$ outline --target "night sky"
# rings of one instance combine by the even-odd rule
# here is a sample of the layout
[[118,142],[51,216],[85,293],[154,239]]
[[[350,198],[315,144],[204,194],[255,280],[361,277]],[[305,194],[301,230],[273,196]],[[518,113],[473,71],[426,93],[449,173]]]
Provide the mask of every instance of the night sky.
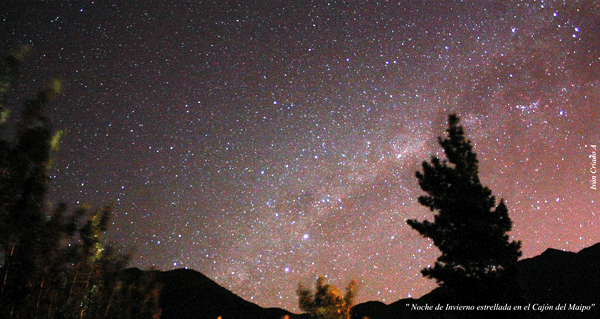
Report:
[[588,1],[129,1],[7,1],[0,2],[0,36],[3,54],[32,45],[13,94],[13,109],[17,109],[23,95],[32,95],[56,77],[62,80],[64,93],[51,104],[48,113],[56,129],[67,130],[51,171],[49,201],[97,207],[114,202],[115,213],[108,236],[119,245],[138,247],[132,266],[165,270],[185,267],[197,270],[247,300],[265,307],[280,307],[297,312],[296,284],[312,285],[317,275],[326,275],[330,282],[342,288],[354,277],[360,282],[357,303],[375,299],[387,303],[411,296],[417,298],[435,287],[435,282],[422,277],[419,270],[433,263],[440,252],[406,224],[406,219],[432,220],[433,213],[418,204],[419,188],[414,173],[430,155],[443,155],[436,136],[445,134],[447,115],[456,111],[479,156],[481,181],[507,203],[514,225],[511,236],[523,242],[524,258],[536,255],[551,247],[575,252],[600,241],[600,193],[593,189],[593,145],[600,144],[600,2]]

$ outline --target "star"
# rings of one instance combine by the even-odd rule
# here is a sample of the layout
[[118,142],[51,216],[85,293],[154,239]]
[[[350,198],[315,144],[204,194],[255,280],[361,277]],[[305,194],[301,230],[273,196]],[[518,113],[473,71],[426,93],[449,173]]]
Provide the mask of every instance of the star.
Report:
[[92,2],[76,7],[57,2],[12,7],[4,3],[0,21],[6,49],[29,43],[34,47],[23,65],[16,96],[21,97],[41,87],[54,76],[64,79],[63,95],[46,111],[54,126],[67,131],[51,167],[48,201],[99,206],[114,202],[114,215],[107,235],[114,243],[138,246],[130,266],[167,270],[179,267],[197,270],[242,297],[263,306],[299,311],[294,288],[299,283],[309,286],[319,274],[341,287],[353,277],[363,283],[355,302],[375,300],[390,302],[409,296],[419,297],[437,286],[418,272],[435,261],[439,252],[406,225],[406,219],[430,219],[433,214],[416,201],[422,194],[414,174],[430,156],[443,156],[436,137],[444,134],[448,114],[457,112],[478,155],[481,181],[506,202],[514,225],[511,236],[523,242],[524,259],[540,253],[549,247],[575,251],[599,242],[598,193],[594,189],[590,146],[599,144],[597,132],[600,71],[599,12],[585,3],[511,1],[493,6],[484,2],[424,3],[413,1],[348,3],[333,2],[269,4],[265,2],[210,2],[179,4],[153,0],[145,4]]

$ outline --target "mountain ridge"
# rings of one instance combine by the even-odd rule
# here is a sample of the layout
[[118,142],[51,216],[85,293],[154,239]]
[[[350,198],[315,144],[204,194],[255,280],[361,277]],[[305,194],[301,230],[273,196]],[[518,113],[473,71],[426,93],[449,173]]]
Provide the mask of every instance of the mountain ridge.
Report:
[[[518,262],[521,273],[521,279],[528,292],[528,303],[553,306],[562,305],[576,309],[581,306],[583,310],[554,310],[538,312],[539,317],[551,319],[568,317],[573,318],[600,318],[600,242],[576,253],[549,248],[539,255],[523,259]],[[199,272],[189,269],[175,269],[166,271],[153,270],[157,274],[156,279],[164,285],[160,295],[160,305],[162,309],[161,319],[215,319],[219,317],[223,319],[249,318],[274,319],[286,318],[293,319],[309,319],[307,314],[295,314],[283,309],[275,308],[263,308],[236,295]],[[418,299],[410,298],[402,299],[388,304],[378,301],[370,301],[355,305],[352,309],[352,318],[388,319],[413,318],[439,318],[439,312],[415,309],[417,305],[432,305],[437,294],[443,293],[443,288],[436,288]],[[136,280],[143,274],[149,272],[131,268],[125,272],[130,281]]]

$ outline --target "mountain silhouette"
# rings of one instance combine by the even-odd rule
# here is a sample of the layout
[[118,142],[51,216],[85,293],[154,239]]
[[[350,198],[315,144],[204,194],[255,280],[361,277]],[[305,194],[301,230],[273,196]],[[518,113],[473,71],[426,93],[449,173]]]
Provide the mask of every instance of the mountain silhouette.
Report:
[[[234,318],[263,319],[279,319],[287,316],[291,319],[307,319],[307,316],[293,314],[285,310],[276,308],[264,308],[245,300],[219,285],[215,282],[199,272],[188,269],[177,269],[168,271],[156,271],[156,280],[163,285],[159,302],[162,309],[161,319],[216,319],[220,317],[224,319]],[[126,280],[130,282],[138,280],[145,271],[135,268],[125,270]]]
[[[521,271],[521,279],[527,290],[528,305],[540,307],[544,309],[535,311],[539,318],[600,318],[600,242],[577,253],[562,251],[550,248],[538,256],[521,260],[517,263]],[[282,309],[274,308],[263,308],[236,295],[197,271],[186,269],[177,269],[168,271],[156,271],[156,278],[163,286],[160,296],[160,305],[162,309],[162,319],[216,319],[220,317],[224,319],[280,319],[286,317],[290,319],[309,319],[307,314],[294,314]],[[352,318],[362,319],[366,317],[370,319],[431,318],[441,318],[444,311],[426,310],[436,306],[436,297],[444,293],[443,289],[437,288],[418,299],[409,298],[402,299],[388,305],[378,301],[372,301],[355,305],[352,309]],[[136,268],[131,268],[124,271],[128,281],[136,281],[145,272]],[[424,310],[417,310],[419,305]]]
[[[526,305],[547,310],[530,311],[538,314],[539,318],[547,319],[560,318],[568,318],[595,319],[600,318],[600,242],[577,253],[558,250],[550,248],[538,256],[521,260],[517,264],[521,272],[521,280],[527,290],[527,301]],[[380,304],[368,303],[356,305],[353,309],[352,318],[388,319],[405,318],[443,318],[442,311],[428,310],[415,310],[419,308],[412,306],[437,306],[436,296],[444,293],[443,289],[437,288],[418,299],[409,298],[402,299],[384,307]],[[582,305],[591,308],[579,310]],[[555,310],[560,306],[566,310]]]

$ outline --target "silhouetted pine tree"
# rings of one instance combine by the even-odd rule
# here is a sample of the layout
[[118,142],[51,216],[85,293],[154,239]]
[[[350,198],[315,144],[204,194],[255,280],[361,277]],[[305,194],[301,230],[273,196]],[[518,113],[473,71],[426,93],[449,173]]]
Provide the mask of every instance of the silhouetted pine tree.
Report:
[[422,166],[423,172],[415,172],[420,186],[427,194],[418,198],[419,203],[436,212],[433,223],[426,220],[421,222],[411,219],[406,222],[424,237],[430,238],[441,253],[433,267],[426,268],[421,271],[424,276],[435,279],[440,286],[452,292],[447,295],[452,301],[463,303],[479,303],[522,302],[523,293],[516,264],[521,254],[521,242],[511,241],[507,234],[513,226],[503,199],[497,204],[491,190],[481,184],[478,174],[478,161],[471,142],[467,139],[457,116],[453,114],[448,119],[447,137],[438,139],[445,153],[444,161],[432,156],[431,162],[423,162]]

